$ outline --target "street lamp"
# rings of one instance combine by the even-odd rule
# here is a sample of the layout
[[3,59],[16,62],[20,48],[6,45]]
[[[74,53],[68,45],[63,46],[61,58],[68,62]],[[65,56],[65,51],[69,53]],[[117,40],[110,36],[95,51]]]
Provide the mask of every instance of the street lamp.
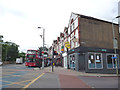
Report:
[[[41,28],[43,29],[43,36],[42,34],[43,38],[43,50],[44,48],[45,43],[44,45],[45,42],[45,37],[44,39],[45,29],[43,27],[38,27],[38,29],[42,29]],[[42,70],[44,67],[44,57],[43,55],[42,66]],[[40,36],[41,36],[41,35],[40,34]]]
[[117,51],[116,53],[116,49],[118,49],[117,43],[117,39],[115,37],[115,33],[113,21],[114,20],[117,18],[119,18],[120,16],[118,16],[112,19],[112,25],[113,37],[113,46],[115,53],[115,57],[116,69],[116,73],[118,77],[118,64],[116,56]]

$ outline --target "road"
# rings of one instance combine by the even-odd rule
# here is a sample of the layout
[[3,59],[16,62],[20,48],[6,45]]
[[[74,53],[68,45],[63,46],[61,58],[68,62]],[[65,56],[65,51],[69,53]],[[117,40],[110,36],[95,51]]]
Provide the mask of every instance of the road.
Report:
[[61,90],[60,88],[93,88],[110,88],[114,90],[118,88],[118,78],[116,77],[110,77],[112,76],[106,77],[98,77],[94,75],[85,74],[84,72],[78,72],[73,70],[61,68],[62,67],[56,67],[54,68],[54,72],[51,72],[51,67],[43,68],[45,69],[41,70],[39,68],[31,67],[27,67],[23,65],[25,64],[17,64],[19,65],[14,64],[10,64],[8,65],[4,65],[2,68],[2,86],[3,90],[5,89],[16,88],[20,88],[18,89],[25,88],[23,89],[31,88],[33,89],[38,88],[42,88],[40,89],[47,88],[52,88],[56,89]]
[[0,65],[0,90],[2,89],[2,67]]

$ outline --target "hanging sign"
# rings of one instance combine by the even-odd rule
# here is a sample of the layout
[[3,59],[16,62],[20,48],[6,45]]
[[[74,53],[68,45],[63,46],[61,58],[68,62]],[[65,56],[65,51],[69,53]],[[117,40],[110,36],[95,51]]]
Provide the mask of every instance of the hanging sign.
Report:
[[65,42],[65,46],[66,48],[70,48],[70,46],[69,42]]

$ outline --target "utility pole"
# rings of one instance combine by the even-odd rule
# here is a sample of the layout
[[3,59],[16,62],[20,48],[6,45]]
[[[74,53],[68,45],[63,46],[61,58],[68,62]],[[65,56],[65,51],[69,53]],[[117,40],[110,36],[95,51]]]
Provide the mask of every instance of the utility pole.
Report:
[[[43,38],[43,50],[44,50],[45,38],[45,34],[44,36],[45,32],[45,29],[42,27],[37,27],[39,28],[43,28],[43,36],[42,34]],[[42,69],[44,69],[44,54],[42,57]]]
[[67,50],[67,68],[70,69],[69,66],[69,62],[68,51],[68,47]]
[[[43,27],[43,52],[44,50],[44,35],[45,29]],[[42,67],[44,70],[44,54],[43,56]]]
[[53,65],[54,55],[54,48],[53,46],[53,50],[52,55],[53,53],[52,58],[52,73],[54,71],[53,67],[54,69]]
[[[113,48],[114,48],[115,56],[114,56],[115,57],[115,64],[116,64],[116,74],[118,76],[118,62],[117,61],[118,61],[117,58],[118,58],[116,54],[117,54],[117,48],[119,47],[117,46],[117,41],[115,37],[115,30],[114,30],[114,24],[113,24],[113,20],[120,17],[120,16],[118,16],[112,19],[112,31],[113,31]],[[117,57],[117,58],[116,58]]]

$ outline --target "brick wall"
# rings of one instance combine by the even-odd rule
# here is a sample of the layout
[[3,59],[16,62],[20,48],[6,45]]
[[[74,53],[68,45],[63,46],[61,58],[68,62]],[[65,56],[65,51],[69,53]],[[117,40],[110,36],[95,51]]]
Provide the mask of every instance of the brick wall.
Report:
[[[91,47],[97,47],[104,48],[108,48],[112,49],[113,47],[113,36],[112,27],[112,23],[104,21],[91,18],[82,18],[81,16],[80,21],[80,40],[81,42],[85,42],[84,46]],[[119,38],[118,29],[118,25],[116,24],[114,25],[115,31],[115,35],[118,40]]]

